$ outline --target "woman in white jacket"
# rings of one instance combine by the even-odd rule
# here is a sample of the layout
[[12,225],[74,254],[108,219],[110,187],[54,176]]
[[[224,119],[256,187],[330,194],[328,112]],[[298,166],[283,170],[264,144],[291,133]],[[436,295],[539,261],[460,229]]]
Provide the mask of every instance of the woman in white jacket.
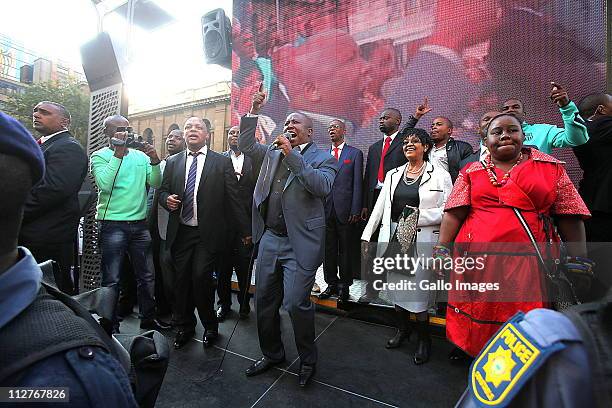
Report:
[[[419,208],[416,238],[416,256],[431,257],[432,247],[437,241],[445,203],[452,189],[452,182],[449,173],[443,169],[433,165],[427,158],[434,142],[424,129],[415,128],[405,137],[402,148],[409,162],[387,172],[382,189],[361,238],[368,243],[380,224],[376,257],[388,256],[393,257],[400,252],[396,236],[397,223],[406,205]],[[414,282],[408,290],[396,289],[388,291],[395,305],[398,327],[396,335],[387,342],[386,348],[398,348],[404,339],[408,339],[411,333],[410,320],[410,313],[416,314],[418,343],[413,362],[418,365],[428,361],[431,347],[428,325],[428,309],[430,304],[431,292],[419,289],[419,281],[430,280],[431,271],[420,266],[413,271],[402,273],[387,271],[387,284],[402,284],[407,287],[407,282]],[[389,242],[396,244],[389,246]]]

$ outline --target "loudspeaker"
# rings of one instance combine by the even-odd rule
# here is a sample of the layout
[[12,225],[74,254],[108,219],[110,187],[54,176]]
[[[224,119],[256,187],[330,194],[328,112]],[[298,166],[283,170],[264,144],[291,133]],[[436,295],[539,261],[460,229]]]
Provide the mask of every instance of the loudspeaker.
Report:
[[124,51],[117,43],[112,41],[108,33],[102,31],[92,40],[82,46],[81,51],[82,63],[84,72],[91,91],[94,91],[114,85],[119,84],[123,82],[122,70],[126,68],[127,64]]
[[201,19],[203,46],[206,62],[210,64],[218,64],[227,68],[231,68],[231,22],[222,9],[217,9],[203,15]]

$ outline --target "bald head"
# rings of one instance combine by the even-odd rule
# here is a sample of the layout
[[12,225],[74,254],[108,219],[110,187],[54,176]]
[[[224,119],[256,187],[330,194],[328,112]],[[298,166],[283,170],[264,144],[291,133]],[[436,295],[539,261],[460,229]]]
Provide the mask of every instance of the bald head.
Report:
[[[282,63],[276,65],[281,82],[286,86],[290,99],[291,109],[320,113],[333,116],[341,116],[353,121],[361,121],[363,113],[367,107],[362,100],[364,91],[369,77],[368,72],[370,68],[364,59],[360,56],[359,47],[350,34],[343,31],[333,29],[323,31],[307,38],[304,43],[296,47],[286,47],[278,51],[274,58]],[[345,106],[352,106],[348,111]]]
[[124,117],[120,115],[114,115],[108,117],[103,121],[104,131],[105,135],[109,137],[113,137],[116,132],[118,127],[124,127],[129,126],[129,121]]
[[398,109],[392,108],[386,108],[381,114],[379,118],[379,130],[384,134],[388,136],[393,134],[398,131],[401,123],[402,117],[401,113]]
[[283,132],[291,135],[290,142],[293,147],[310,142],[313,134],[313,122],[311,118],[300,112],[295,112],[288,115],[285,122]]
[[453,130],[453,124],[451,120],[446,117],[438,116],[433,121],[431,127],[431,136],[433,140],[436,147],[439,147],[446,144],[452,134]]

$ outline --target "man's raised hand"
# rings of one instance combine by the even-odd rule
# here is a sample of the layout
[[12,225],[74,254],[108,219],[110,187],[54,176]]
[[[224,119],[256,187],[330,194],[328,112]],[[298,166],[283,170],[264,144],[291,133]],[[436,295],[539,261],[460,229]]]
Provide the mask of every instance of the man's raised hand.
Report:
[[263,87],[263,82],[260,82],[259,85],[258,89],[255,93],[252,98],[252,104],[251,108],[250,113],[254,115],[258,114],[265,103],[266,99],[266,94]]
[[422,104],[418,105],[415,112],[415,115],[414,115],[416,119],[419,119],[423,116],[431,111],[432,109],[429,105],[428,101],[428,97],[425,97]]

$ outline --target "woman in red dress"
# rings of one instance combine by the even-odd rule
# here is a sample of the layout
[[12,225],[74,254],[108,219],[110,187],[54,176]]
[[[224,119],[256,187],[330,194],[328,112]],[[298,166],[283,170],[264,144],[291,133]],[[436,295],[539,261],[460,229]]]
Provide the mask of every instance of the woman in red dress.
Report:
[[[548,242],[545,223],[549,216],[554,216],[559,234],[568,245],[568,255],[583,258],[586,254],[585,232],[582,219],[591,215],[567,175],[562,162],[535,149],[523,147],[524,136],[520,121],[512,115],[500,114],[490,121],[486,143],[490,153],[483,162],[470,163],[461,171],[445,207],[445,215],[442,222],[438,249],[448,252],[448,245],[454,241],[455,256],[481,257],[483,268],[471,268],[460,274],[456,269],[451,275],[453,289],[449,291],[446,325],[448,339],[466,353],[474,357],[504,322],[520,310],[526,312],[534,308],[547,307],[544,273],[527,232],[516,213],[518,209],[538,243]],[[498,289],[481,292],[474,290],[457,290],[457,282],[475,284],[487,282],[498,285]]]

